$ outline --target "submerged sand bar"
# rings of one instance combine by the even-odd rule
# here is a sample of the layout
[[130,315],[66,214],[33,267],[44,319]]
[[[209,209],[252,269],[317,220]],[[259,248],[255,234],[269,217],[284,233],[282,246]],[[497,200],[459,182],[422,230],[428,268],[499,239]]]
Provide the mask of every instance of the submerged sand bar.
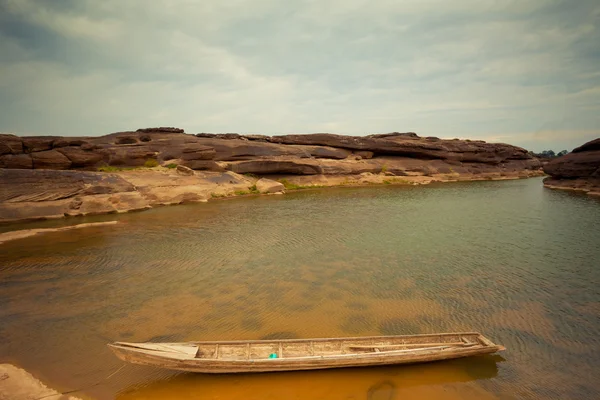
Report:
[[21,239],[40,234],[53,232],[57,232],[90,227],[96,227],[101,226],[112,225],[117,224],[117,221],[107,221],[109,222],[86,223],[63,227],[55,228],[31,229],[14,231],[2,233],[0,233],[0,244],[13,240]]
[[0,400],[27,400],[43,398],[49,400],[79,400],[79,398],[62,394],[46,386],[39,380],[26,371],[9,364],[0,364]]

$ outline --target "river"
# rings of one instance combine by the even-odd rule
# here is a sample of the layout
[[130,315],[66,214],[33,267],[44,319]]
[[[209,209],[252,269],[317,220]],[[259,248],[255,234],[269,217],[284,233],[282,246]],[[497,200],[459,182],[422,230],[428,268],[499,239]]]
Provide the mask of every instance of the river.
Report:
[[[550,399],[600,398],[600,240],[600,201],[578,194],[544,189],[539,178],[527,180],[439,184],[422,187],[389,186],[301,191],[279,196],[250,197],[154,209],[145,212],[77,219],[77,223],[118,220],[117,225],[46,234],[3,244],[0,248],[0,362],[13,362],[60,390],[85,389],[73,395],[93,399],[490,399]],[[128,365],[111,378],[103,379],[123,365],[105,345],[113,341],[170,341],[236,339],[326,337],[423,333],[449,331],[479,331],[508,349],[498,355],[410,366],[230,376],[195,375]],[[8,229],[61,226],[73,220],[4,227]]]

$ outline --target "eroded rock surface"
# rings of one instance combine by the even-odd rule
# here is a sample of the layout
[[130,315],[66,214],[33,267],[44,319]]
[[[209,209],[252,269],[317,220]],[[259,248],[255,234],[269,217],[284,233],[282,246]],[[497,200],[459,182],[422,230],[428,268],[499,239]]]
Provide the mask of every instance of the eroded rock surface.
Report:
[[177,204],[187,202],[204,202],[211,198],[213,192],[220,195],[249,189],[253,181],[243,176],[230,172],[220,173],[208,172],[189,175],[181,175],[175,170],[162,171],[146,170],[125,171],[116,173],[108,173],[84,171],[0,169],[0,222],[10,222],[78,216],[118,213],[148,209],[155,206]]
[[544,179],[544,186],[551,188],[573,190],[586,192],[591,195],[600,196],[600,137],[587,143],[575,149],[570,153],[561,157],[552,160],[543,166],[543,170],[551,177]]
[[[119,212],[143,209],[157,205],[206,200],[227,194],[234,190],[247,191],[258,178],[268,176],[275,180],[284,178],[292,181],[297,177],[307,177],[305,181],[324,182],[328,185],[344,182],[365,183],[381,183],[395,177],[407,177],[416,182],[518,178],[539,175],[541,163],[524,149],[506,144],[496,144],[466,140],[446,140],[433,137],[421,138],[413,132],[380,134],[360,137],[322,133],[278,136],[228,134],[185,134],[182,129],[161,127],[114,133],[99,137],[62,137],[48,136],[22,137],[0,134],[0,221]],[[568,165],[551,167],[563,175],[592,174],[595,143],[577,153],[577,162]],[[141,169],[133,171],[117,171],[123,169],[151,167],[156,165],[169,166],[170,168]],[[94,172],[100,169],[117,172]]]
[[256,181],[256,186],[257,190],[261,193],[274,193],[283,192],[285,188],[283,184],[279,182],[267,178],[263,178]]

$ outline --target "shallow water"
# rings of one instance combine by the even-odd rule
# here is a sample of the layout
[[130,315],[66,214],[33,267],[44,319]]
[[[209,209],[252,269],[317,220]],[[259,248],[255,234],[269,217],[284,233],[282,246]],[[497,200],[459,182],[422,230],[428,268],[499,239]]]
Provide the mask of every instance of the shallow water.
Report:
[[[544,189],[539,179],[502,182],[459,183],[425,187],[383,187],[330,189],[162,208],[140,213],[80,219],[76,222],[119,219],[119,225],[47,234],[4,244],[0,248],[0,362],[14,362],[62,390],[87,387],[79,396],[97,399],[498,399],[600,398],[600,384],[596,378],[600,365],[600,202],[581,195]],[[102,380],[123,365],[104,345],[112,341],[167,341],[347,336],[420,333],[476,329],[508,349],[499,355],[420,365],[291,373],[221,376],[186,374],[128,365],[108,380]],[[55,226],[66,222],[37,223],[36,226]]]

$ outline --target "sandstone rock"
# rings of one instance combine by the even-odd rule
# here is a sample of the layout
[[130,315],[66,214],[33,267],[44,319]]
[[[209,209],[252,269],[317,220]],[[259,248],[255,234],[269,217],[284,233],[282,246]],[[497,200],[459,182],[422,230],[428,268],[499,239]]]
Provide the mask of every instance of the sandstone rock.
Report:
[[225,169],[220,166],[220,165],[213,161],[207,160],[186,160],[188,161],[183,161],[183,165],[193,170],[198,170],[219,171],[224,171]]
[[87,151],[94,150],[102,148],[101,147],[95,144],[88,143],[84,143],[79,147],[83,150]]
[[183,165],[177,165],[176,170],[178,174],[186,176],[190,176],[194,175],[194,171],[190,168],[187,167]]
[[600,138],[597,138],[578,147],[574,149],[573,149],[572,153],[578,153],[586,151],[595,151],[600,150]]
[[282,192],[286,189],[282,183],[269,179],[263,178],[256,181],[256,186],[257,190],[261,193],[273,193]]
[[328,175],[358,175],[365,172],[378,173],[381,169],[381,165],[377,162],[355,160],[346,160],[318,160],[321,168],[321,173]]
[[126,144],[134,144],[138,143],[138,141],[137,137],[133,136],[120,136],[115,139],[115,144],[121,145]]
[[20,154],[24,152],[22,139],[14,135],[8,134],[0,134],[0,155],[9,154]]
[[255,134],[251,135],[243,135],[242,137],[249,140],[263,142],[268,142],[270,141],[270,137],[265,135]]
[[216,153],[214,148],[212,147],[199,144],[193,144],[185,147],[182,151],[182,160],[211,160],[215,158]]
[[67,157],[71,162],[71,168],[88,167],[92,167],[98,165],[103,159],[103,155],[92,151],[85,151],[78,147],[69,146],[65,147],[61,147],[56,150]]
[[600,137],[587,143],[575,149],[570,153],[564,156],[551,160],[543,166],[543,171],[551,176],[544,180],[544,186],[551,188],[578,190],[594,194],[600,192]]
[[600,150],[592,150],[586,151],[573,152],[553,160],[544,165],[544,172],[545,172],[555,178],[568,178],[566,179],[582,178],[596,176],[600,177]]
[[352,152],[348,150],[326,146],[317,146],[295,145],[290,146],[296,148],[303,151],[307,153],[311,156],[317,158],[342,159],[347,158]]
[[55,140],[61,138],[52,136],[35,136],[33,137],[22,137],[23,143],[24,152],[28,153],[45,151],[52,149],[52,145]]
[[236,133],[215,134],[207,133],[200,133],[196,134],[197,137],[206,138],[227,139],[225,140],[236,139],[240,139],[242,136]]
[[52,147],[56,149],[57,148],[69,146],[81,146],[86,145],[91,146],[91,145],[86,139],[82,138],[78,138],[62,137],[64,138],[59,138],[54,140],[52,143]]
[[156,159],[158,153],[149,149],[149,148],[142,146],[124,146],[126,147],[105,148],[99,151],[104,154],[104,158],[108,158],[108,164],[112,166],[127,166],[132,167],[143,166],[148,159]]
[[[134,186],[117,175],[103,173],[79,171],[73,171],[0,169],[0,221],[29,220],[64,217],[66,215],[80,215],[111,212],[120,212],[130,209],[142,209],[148,206],[147,202],[140,204],[141,199]],[[125,197],[116,198],[115,202],[122,205],[110,204],[109,199],[114,195],[121,195]],[[132,192],[134,196],[125,196]],[[98,204],[104,202],[108,204]]]
[[81,171],[26,170],[22,169],[0,169],[0,185],[3,189],[0,193],[0,202],[44,202],[56,200],[73,198],[77,196],[91,194],[125,192],[134,191],[135,187],[115,174]]
[[[312,175],[316,174],[341,175],[359,174],[364,172],[379,173],[387,171],[396,175],[475,174],[485,175],[491,173],[487,166],[502,174],[512,174],[518,171],[532,171],[541,164],[521,148],[503,144],[490,144],[473,141],[421,138],[413,133],[390,133],[361,137],[326,134],[288,135],[270,137],[262,135],[241,135],[233,133],[188,135],[176,128],[147,128],[136,131],[119,132],[99,137],[59,138],[26,137],[28,151],[47,149],[42,151],[33,151],[33,168],[93,168],[104,162],[109,165],[129,167],[143,166],[149,158],[163,163],[169,159],[195,170],[223,171],[223,167],[242,173]],[[9,157],[23,149],[22,139],[12,135],[0,135],[0,166],[7,168],[29,168],[29,159],[25,157]]]
[[320,165],[301,160],[300,159],[296,160],[290,159],[286,160],[278,159],[259,159],[261,160],[239,161],[228,163],[228,169],[234,172],[242,174],[246,173],[259,174],[286,174],[311,175],[323,173],[323,170]]
[[422,159],[450,159],[460,161],[468,161],[496,164],[507,160],[524,159],[534,158],[524,149],[506,144],[493,144],[455,140],[441,140],[437,143],[413,136],[400,134],[373,135],[365,137],[361,137],[327,134],[308,134],[306,135],[293,135],[273,136],[270,142],[285,144],[319,145],[364,151],[371,151],[377,154],[392,155]]
[[143,128],[137,129],[137,132],[150,133],[156,132],[163,133],[184,133],[184,129],[171,127],[156,127],[152,128]]
[[419,137],[416,133],[412,132],[406,132],[402,133],[398,132],[394,132],[390,133],[382,134],[377,134],[367,135],[367,137],[372,138],[390,138],[395,137],[414,138],[419,138]]
[[225,140],[215,138],[197,137],[198,143],[214,148],[216,152],[215,161],[222,161],[246,160],[260,157],[294,156],[300,158],[309,158],[310,154],[303,149],[277,144],[236,139],[229,139]]
[[33,169],[33,162],[30,154],[20,154],[14,155],[12,154],[0,155],[0,168],[23,169]]
[[58,170],[69,169],[72,164],[70,160],[63,154],[56,150],[50,150],[46,151],[40,151],[31,153],[31,157],[33,161],[33,169],[53,169]]
[[142,210],[151,208],[146,198],[144,198],[140,192],[135,191],[131,192],[127,192],[108,194],[89,195],[81,198],[82,202],[78,209],[67,212],[68,216],[76,216],[97,215],[115,213],[119,213]]
[[369,159],[373,158],[374,154],[373,152],[369,151],[354,151],[353,153],[358,156],[362,158],[360,159]]

